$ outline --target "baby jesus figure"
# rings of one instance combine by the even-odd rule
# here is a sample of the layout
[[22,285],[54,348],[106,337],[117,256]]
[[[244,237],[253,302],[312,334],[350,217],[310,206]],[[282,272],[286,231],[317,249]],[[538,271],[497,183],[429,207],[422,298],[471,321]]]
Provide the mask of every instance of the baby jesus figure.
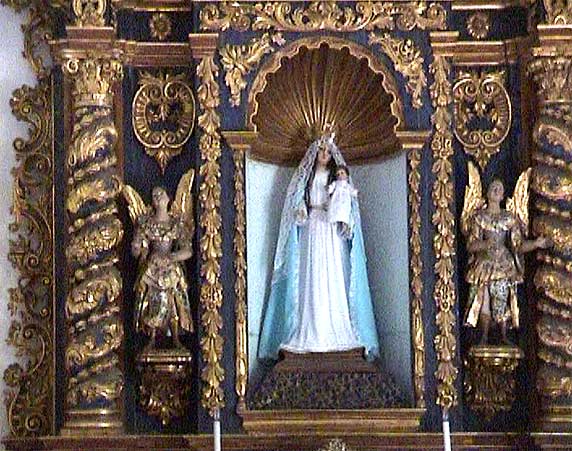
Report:
[[342,235],[346,235],[350,233],[350,221],[352,197],[356,198],[358,194],[358,190],[351,185],[349,179],[349,169],[345,166],[337,166],[335,173],[335,179],[328,187],[328,192],[330,196],[328,211],[328,220],[332,223],[340,223]]

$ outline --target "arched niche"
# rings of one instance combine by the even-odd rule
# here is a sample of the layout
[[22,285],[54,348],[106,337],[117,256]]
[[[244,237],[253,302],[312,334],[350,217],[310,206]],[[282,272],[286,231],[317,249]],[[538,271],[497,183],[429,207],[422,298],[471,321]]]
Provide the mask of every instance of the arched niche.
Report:
[[427,131],[406,131],[404,112],[397,83],[392,73],[377,56],[359,44],[336,37],[318,37],[297,40],[272,55],[260,68],[249,91],[246,127],[256,133],[238,132],[235,139],[237,147],[247,150],[245,162],[247,269],[248,341],[248,359],[251,382],[256,382],[259,367],[256,359],[258,339],[265,301],[268,297],[281,211],[288,182],[296,166],[312,141],[318,136],[327,124],[333,124],[337,136],[336,141],[350,167],[355,184],[360,191],[361,210],[368,261],[368,273],[382,350],[382,362],[399,383],[412,406],[414,402],[413,377],[424,377],[414,372],[411,362],[416,348],[412,345],[414,336],[423,336],[421,318],[412,321],[409,272],[410,249],[408,231],[408,151],[413,150],[418,153],[430,135]]

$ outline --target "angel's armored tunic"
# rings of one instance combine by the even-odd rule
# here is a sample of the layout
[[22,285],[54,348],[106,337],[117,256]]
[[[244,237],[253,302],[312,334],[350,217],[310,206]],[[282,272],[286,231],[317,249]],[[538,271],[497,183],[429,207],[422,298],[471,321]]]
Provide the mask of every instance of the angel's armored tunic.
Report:
[[473,243],[488,240],[494,241],[494,246],[472,254],[469,260],[469,268],[465,279],[470,285],[469,302],[465,322],[469,326],[476,327],[480,314],[491,316],[496,323],[503,323],[509,321],[512,327],[518,328],[517,284],[522,282],[522,274],[521,267],[517,254],[523,240],[523,235],[519,220],[509,212],[503,211],[492,213],[485,210],[475,213],[467,241],[469,246]]
[[142,218],[134,240],[140,240],[141,246],[150,250],[149,256],[143,264],[139,279],[136,284],[137,302],[135,309],[135,324],[138,331],[149,329],[168,330],[171,322],[178,322],[179,328],[192,333],[193,328],[187,291],[188,287],[182,263],[172,261],[171,254],[174,244],[188,238],[183,222],[172,216],[168,222],[157,222],[151,216]]

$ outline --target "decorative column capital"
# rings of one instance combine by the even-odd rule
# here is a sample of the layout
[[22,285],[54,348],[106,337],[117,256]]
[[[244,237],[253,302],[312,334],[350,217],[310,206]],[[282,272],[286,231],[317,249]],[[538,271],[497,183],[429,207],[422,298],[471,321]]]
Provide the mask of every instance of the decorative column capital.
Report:
[[85,58],[71,57],[66,59],[63,63],[62,67],[65,74],[70,76],[74,81],[74,85],[72,93],[74,100],[74,107],[77,108],[89,106],[111,106],[113,103],[113,85],[117,82],[121,81],[123,76],[123,66],[118,58],[94,55],[89,55]]
[[542,105],[568,103],[572,102],[572,57],[557,56],[551,57],[544,56],[534,59],[529,66],[529,71],[537,85],[539,100]]

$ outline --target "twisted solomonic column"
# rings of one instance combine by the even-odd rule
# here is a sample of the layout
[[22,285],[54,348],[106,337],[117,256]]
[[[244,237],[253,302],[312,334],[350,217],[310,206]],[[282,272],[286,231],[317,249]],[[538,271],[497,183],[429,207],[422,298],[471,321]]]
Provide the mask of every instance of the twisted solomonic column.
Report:
[[545,430],[557,430],[572,429],[572,114],[572,33],[568,30],[562,30],[561,42],[554,41],[554,31],[539,25],[540,46],[533,50],[534,58],[529,68],[538,88],[540,109],[534,131],[536,147],[533,153],[533,168],[532,187],[535,193],[532,207],[534,211],[533,234],[548,236],[555,244],[550,250],[537,252],[539,263],[534,278],[537,295],[538,320],[536,326],[538,341],[537,355],[539,360],[537,386],[540,395],[542,411],[541,428]]

